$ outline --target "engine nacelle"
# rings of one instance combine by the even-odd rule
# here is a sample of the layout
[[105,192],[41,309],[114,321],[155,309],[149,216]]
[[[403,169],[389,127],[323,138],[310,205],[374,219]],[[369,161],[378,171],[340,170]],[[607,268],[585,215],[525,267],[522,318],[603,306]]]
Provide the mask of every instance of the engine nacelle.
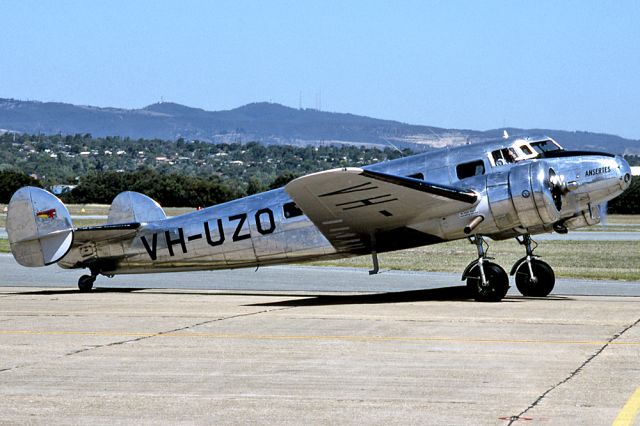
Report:
[[544,225],[550,225],[560,220],[561,197],[557,185],[558,177],[553,169],[545,161],[537,161],[514,166],[508,171],[487,175],[487,195],[491,212],[498,229],[502,230],[518,227],[529,228]]

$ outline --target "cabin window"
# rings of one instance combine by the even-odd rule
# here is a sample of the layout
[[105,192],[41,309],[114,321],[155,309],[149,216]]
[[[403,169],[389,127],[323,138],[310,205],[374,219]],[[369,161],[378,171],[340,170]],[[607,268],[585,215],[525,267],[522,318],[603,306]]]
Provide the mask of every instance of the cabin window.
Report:
[[472,162],[460,164],[456,168],[457,175],[460,180],[470,177],[474,176],[483,175],[485,172],[484,162],[482,160],[478,160]]
[[303,215],[303,213],[301,209],[294,203],[296,202],[288,202],[290,203],[285,203],[283,206],[283,211],[284,217],[288,219],[291,218]]
[[415,179],[424,180],[424,174],[422,173],[416,173],[414,174],[408,175],[407,177]]
[[520,148],[524,154],[528,156],[529,155],[533,154],[533,152],[525,145],[521,145]]
[[506,164],[515,162],[515,156],[510,148],[505,148],[498,150],[492,152],[491,155],[496,166],[500,166]]

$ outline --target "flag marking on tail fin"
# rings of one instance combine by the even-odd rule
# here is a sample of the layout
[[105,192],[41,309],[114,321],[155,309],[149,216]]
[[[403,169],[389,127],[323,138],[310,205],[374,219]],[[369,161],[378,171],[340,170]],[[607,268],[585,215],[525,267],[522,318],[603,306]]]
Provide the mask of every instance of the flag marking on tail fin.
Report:
[[36,213],[36,216],[41,219],[54,219],[58,216],[57,215],[56,209],[51,209],[42,211]]

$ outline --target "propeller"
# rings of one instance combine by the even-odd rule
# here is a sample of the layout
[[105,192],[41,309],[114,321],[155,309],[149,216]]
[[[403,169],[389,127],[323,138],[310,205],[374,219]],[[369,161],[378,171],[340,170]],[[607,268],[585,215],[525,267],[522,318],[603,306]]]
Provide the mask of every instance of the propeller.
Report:
[[565,182],[564,176],[556,174],[556,173],[551,167],[549,170],[549,188],[551,192],[556,209],[559,211],[562,209],[562,202],[563,204],[562,195],[568,191],[567,185]]
[[600,223],[604,226],[608,225],[607,224],[607,218],[608,202],[601,203],[603,204],[598,205],[600,219]]

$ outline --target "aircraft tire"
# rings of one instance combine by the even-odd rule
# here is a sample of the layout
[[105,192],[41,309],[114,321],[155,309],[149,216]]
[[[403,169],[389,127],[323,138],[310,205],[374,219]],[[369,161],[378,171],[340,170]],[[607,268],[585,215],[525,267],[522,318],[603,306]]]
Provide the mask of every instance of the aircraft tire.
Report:
[[96,277],[92,275],[83,275],[79,278],[78,283],[78,287],[80,292],[90,292],[96,279]]
[[499,302],[506,294],[509,288],[509,281],[508,276],[505,270],[497,264],[490,262],[485,262],[483,265],[485,274],[488,284],[487,286],[482,286],[482,282],[479,265],[473,266],[467,275],[467,288],[476,301],[485,302]]
[[533,258],[531,266],[537,281],[533,281],[527,264],[526,262],[520,265],[515,274],[515,280],[517,288],[523,296],[532,297],[547,297],[553,289],[555,284],[555,275],[553,270],[547,263]]

